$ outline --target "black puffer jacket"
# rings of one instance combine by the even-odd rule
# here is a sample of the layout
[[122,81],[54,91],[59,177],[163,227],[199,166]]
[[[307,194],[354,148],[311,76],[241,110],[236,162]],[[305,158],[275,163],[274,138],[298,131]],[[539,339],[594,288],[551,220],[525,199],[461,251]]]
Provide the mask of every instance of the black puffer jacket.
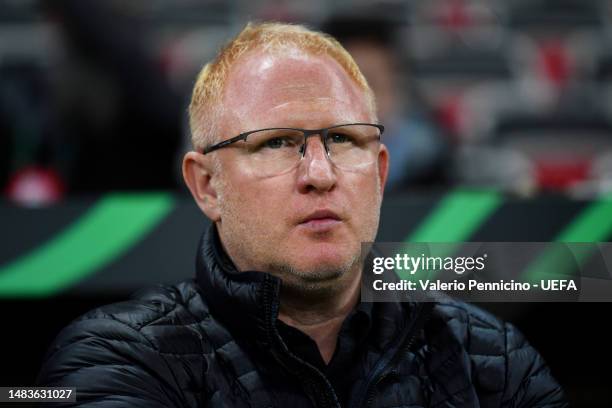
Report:
[[[197,279],[172,286],[162,286],[140,293],[132,300],[96,309],[79,318],[61,332],[50,349],[37,381],[42,386],[75,386],[79,407],[339,407],[333,387],[321,372],[289,351],[277,330],[280,282],[269,274],[254,272],[237,273],[221,249],[215,230],[211,228],[202,241],[197,260]],[[379,318],[373,326],[372,342],[364,356],[348,405],[354,407],[565,407],[563,393],[539,355],[515,328],[468,304],[450,301],[444,304],[377,304]]]

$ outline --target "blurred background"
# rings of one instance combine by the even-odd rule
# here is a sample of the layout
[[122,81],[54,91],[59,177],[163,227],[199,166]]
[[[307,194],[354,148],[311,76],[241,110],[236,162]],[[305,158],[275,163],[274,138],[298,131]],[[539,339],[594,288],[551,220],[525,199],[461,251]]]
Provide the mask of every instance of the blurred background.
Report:
[[336,35],[355,57],[378,97],[381,122],[387,126],[386,140],[392,155],[390,194],[413,189],[437,189],[452,186],[485,187],[525,195],[556,191],[570,196],[593,197],[612,190],[612,146],[610,125],[612,89],[612,2],[593,0],[521,0],[505,1],[449,0],[373,2],[340,0],[284,1],[143,1],[64,1],[0,0],[0,127],[2,134],[0,181],[6,197],[27,205],[56,202],[75,194],[113,190],[184,189],[176,169],[189,138],[185,112],[196,73],[227,39],[238,32],[247,21],[266,19],[303,23]]
[[[302,23],[336,36],[356,59],[375,92],[392,162],[379,239],[390,241],[611,241],[612,229],[612,0],[453,0],[371,1],[343,0],[230,0],[85,0],[0,0],[0,274],[0,308],[3,319],[0,385],[32,385],[47,345],[70,320],[98,305],[121,300],[142,286],[192,277],[196,242],[207,222],[191,202],[180,178],[180,161],[189,147],[187,108],[196,74],[224,43],[252,19]],[[540,350],[576,406],[611,406],[612,335],[605,333],[612,303],[594,304],[489,304],[483,306],[516,324]]]

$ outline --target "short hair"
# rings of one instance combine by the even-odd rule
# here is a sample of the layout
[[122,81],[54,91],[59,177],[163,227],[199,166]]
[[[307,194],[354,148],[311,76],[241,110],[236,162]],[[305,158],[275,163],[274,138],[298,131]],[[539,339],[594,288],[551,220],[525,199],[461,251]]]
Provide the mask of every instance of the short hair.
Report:
[[248,23],[242,31],[218,52],[215,58],[204,66],[198,75],[193,91],[189,111],[189,118],[193,148],[198,150],[215,141],[214,136],[217,129],[218,120],[222,111],[221,102],[227,78],[233,64],[246,52],[257,49],[272,53],[292,49],[297,49],[316,56],[328,56],[337,61],[351,79],[366,93],[367,101],[373,113],[376,114],[374,95],[365,78],[348,52],[341,46],[339,42],[329,35],[309,29],[301,25],[270,22],[263,23]]

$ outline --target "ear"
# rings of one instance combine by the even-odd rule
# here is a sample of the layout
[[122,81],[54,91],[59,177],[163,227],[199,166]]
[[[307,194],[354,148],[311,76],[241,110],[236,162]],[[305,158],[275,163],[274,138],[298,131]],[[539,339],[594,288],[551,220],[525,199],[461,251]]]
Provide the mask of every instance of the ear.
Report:
[[384,194],[384,191],[388,174],[389,166],[389,153],[387,147],[381,143],[379,152],[378,157],[378,164],[379,180],[380,184],[381,194]]
[[211,182],[213,177],[218,176],[214,174],[214,170],[211,159],[195,151],[192,151],[185,154],[182,166],[183,177],[196,203],[205,214],[209,218],[214,222],[220,221],[220,213],[218,203],[218,195],[213,183]]

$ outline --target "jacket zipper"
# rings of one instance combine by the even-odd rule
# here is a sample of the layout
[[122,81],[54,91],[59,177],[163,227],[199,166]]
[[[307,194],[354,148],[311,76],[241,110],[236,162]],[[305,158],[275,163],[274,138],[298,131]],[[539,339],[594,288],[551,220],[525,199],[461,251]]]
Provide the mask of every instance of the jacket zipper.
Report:
[[362,397],[361,402],[355,406],[367,408],[372,404],[376,391],[377,386],[386,378],[393,374],[397,374],[397,371],[393,370],[386,372],[387,368],[394,365],[398,357],[403,355],[410,350],[417,336],[428,319],[434,306],[432,302],[422,303],[417,316],[408,330],[407,339],[404,339],[404,346],[401,345],[402,341],[400,340],[398,349],[391,358],[379,362],[375,368],[365,388],[366,392],[365,394],[366,398]]
[[[280,345],[274,344],[282,341],[274,328],[271,293],[273,289],[272,282],[267,276],[264,282],[264,299],[266,330],[272,353],[276,358],[286,369],[294,374],[305,385],[307,390],[316,390],[317,383],[322,384],[324,388],[322,406],[315,395],[308,395],[309,399],[313,402],[315,406],[336,408],[340,408],[337,397],[330,383],[320,371],[294,354],[289,351],[281,350],[293,363],[293,367],[288,367],[288,363],[283,361],[281,354],[277,348]],[[318,380],[312,377],[318,377]]]

